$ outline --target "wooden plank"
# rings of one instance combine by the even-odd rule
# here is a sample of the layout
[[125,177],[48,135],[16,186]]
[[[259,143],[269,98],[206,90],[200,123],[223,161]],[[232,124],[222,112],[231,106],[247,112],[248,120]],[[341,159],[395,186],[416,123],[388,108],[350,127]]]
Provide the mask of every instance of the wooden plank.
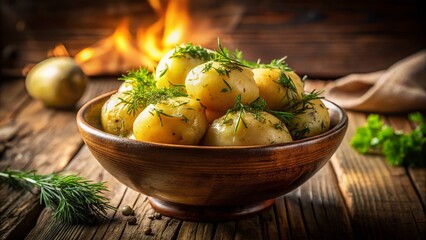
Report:
[[[37,169],[40,174],[63,170],[81,147],[83,143],[79,135],[75,121],[76,108],[74,111],[63,111],[44,107],[40,102],[36,101],[30,100],[15,113],[12,120],[17,126],[21,126],[13,140],[13,145],[2,154],[2,161],[0,161],[0,169],[8,168],[22,170]],[[40,199],[35,195],[29,194],[25,194],[23,190],[14,190],[2,187],[0,198],[0,202],[4,204],[0,213],[0,222],[5,223],[0,226],[0,239],[3,239],[15,236],[15,233],[22,235],[28,233],[35,224],[36,216],[40,213],[41,209],[38,203]],[[97,84],[93,81],[86,95],[82,100],[83,102],[103,92],[108,91],[117,87],[119,83],[110,81],[99,81]],[[17,216],[15,212],[6,209],[21,209],[21,206],[27,206]],[[25,225],[27,229],[15,228],[20,230],[18,231],[8,226],[21,226]]]
[[30,100],[25,88],[25,83],[24,79],[8,80],[7,81],[2,78],[0,81],[0,127],[8,123],[12,120],[14,116],[23,105]]
[[229,240],[234,239],[235,232],[236,228],[236,223],[232,221],[228,221],[230,222],[224,222],[218,223],[216,229],[215,234],[213,239],[216,240]]
[[[342,196],[340,196],[338,184],[335,178],[333,170],[329,162],[313,177],[300,187],[287,194],[284,199],[286,204],[289,224],[288,234],[291,234],[291,239],[319,239],[352,238],[352,233],[351,223]],[[338,228],[333,226],[339,226]]]
[[259,214],[259,220],[261,227],[263,238],[264,239],[274,240],[275,239],[281,239],[280,237],[279,228],[275,213],[275,209],[276,208],[272,207],[267,210]]
[[424,237],[423,232],[418,226],[424,225],[425,220],[425,215],[419,198],[417,197],[414,186],[412,185],[408,176],[403,168],[388,166],[382,157],[369,155],[361,155],[350,147],[350,140],[357,127],[365,124],[366,117],[363,113],[348,112],[350,120],[347,133],[339,149],[331,160],[332,164],[337,176],[339,185],[350,214],[353,230],[356,238],[395,238],[416,239]]
[[236,222],[236,230],[235,239],[242,240],[248,239],[247,240],[251,239],[255,240],[259,239],[263,239],[262,236],[261,228],[258,216],[257,216],[246,219],[243,219]]
[[300,203],[300,193],[301,189],[297,188],[285,196],[284,201],[285,199],[285,205],[287,210],[287,214],[289,225],[290,232],[291,236],[291,239],[308,239],[308,233],[304,222],[302,208],[301,210]]
[[[411,187],[406,185],[413,184],[415,188],[417,196],[420,200],[425,213],[426,205],[426,168],[409,167],[405,169],[405,174],[409,174],[408,175],[411,181],[410,183],[406,182],[407,181],[401,182],[400,187],[404,188]],[[395,131],[401,131],[407,134],[413,131],[414,126],[408,121],[406,116],[393,116],[385,118],[386,123],[390,125]],[[415,214],[416,222],[418,222],[417,227],[419,231],[421,236],[426,236],[426,218],[420,214]],[[397,176],[402,172],[402,168],[400,171],[391,171]],[[409,197],[415,198],[413,195],[409,195]],[[411,199],[408,201],[415,201],[415,199]],[[411,209],[407,208],[407,212]]]
[[[416,188],[418,196],[419,194],[424,209],[426,209],[426,168],[421,168],[409,167],[407,170],[412,182]],[[408,134],[413,131],[415,126],[407,120],[407,116],[393,116],[385,119],[387,124],[388,124],[396,131],[401,131]]]
[[[49,210],[45,209],[45,214],[37,223],[28,236],[29,239],[75,239],[102,238],[105,234],[104,226],[109,226],[117,221],[125,225],[125,221],[123,217],[112,210],[108,210],[108,218],[104,220],[99,224],[87,225],[78,224],[74,225],[70,225],[54,222]],[[123,198],[123,196],[126,192],[126,187],[113,178],[110,174],[106,172],[98,162],[94,158],[86,146],[84,146],[80,152],[66,169],[65,173],[77,173],[80,175],[97,182],[100,181],[105,181],[109,190],[105,195],[105,196],[109,198],[112,205],[118,207]],[[125,194],[136,198],[139,194]],[[123,228],[119,229],[117,226],[118,231],[113,233],[121,232]]]
[[285,200],[284,196],[282,196],[275,199],[274,210],[276,213],[277,226],[279,233],[279,238],[282,239],[291,239],[291,230],[289,222]]

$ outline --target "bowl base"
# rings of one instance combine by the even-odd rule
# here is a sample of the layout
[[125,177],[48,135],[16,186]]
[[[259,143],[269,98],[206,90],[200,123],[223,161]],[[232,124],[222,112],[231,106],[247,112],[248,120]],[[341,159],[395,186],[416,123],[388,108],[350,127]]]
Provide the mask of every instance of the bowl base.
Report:
[[276,199],[272,199],[253,204],[244,205],[236,206],[199,206],[187,205],[160,200],[155,198],[149,197],[149,201],[154,210],[159,213],[166,216],[189,221],[207,222],[216,221],[226,221],[239,219],[248,217],[267,209],[273,205]]

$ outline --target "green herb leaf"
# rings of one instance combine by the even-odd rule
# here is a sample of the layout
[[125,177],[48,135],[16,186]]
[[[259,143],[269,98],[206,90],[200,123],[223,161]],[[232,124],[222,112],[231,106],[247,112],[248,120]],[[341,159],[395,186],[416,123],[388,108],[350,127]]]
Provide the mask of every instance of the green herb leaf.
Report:
[[166,99],[174,97],[187,96],[183,86],[179,85],[173,85],[169,88],[157,88],[155,85],[155,80],[152,72],[145,68],[141,68],[137,70],[130,71],[118,80],[124,80],[124,81],[132,83],[132,89],[123,93],[130,95],[129,98],[123,99],[119,99],[128,106],[129,114],[136,114],[139,110],[144,108],[150,104],[154,104]]
[[351,145],[354,149],[363,154],[373,152],[377,152],[383,154],[389,164],[400,166],[426,166],[426,124],[423,115],[419,113],[414,113],[409,115],[409,120],[417,125],[415,129],[409,134],[405,134],[399,131],[395,131],[389,126],[385,125],[377,114],[370,114],[367,119],[367,125],[358,128],[351,140]]
[[192,43],[188,43],[181,46],[176,46],[175,51],[171,57],[172,58],[180,58],[189,56],[193,58],[202,60],[207,61],[212,57],[212,53],[209,53],[204,47],[200,46],[193,45]]
[[109,200],[100,194],[108,189],[104,186],[104,182],[92,183],[91,181],[76,175],[60,175],[56,173],[45,175],[39,175],[32,171],[15,171],[7,170],[0,173],[0,180],[6,182],[9,186],[17,188],[24,188],[30,190],[34,187],[40,188],[40,202],[53,210],[54,219],[62,221],[66,223],[91,223],[96,219],[93,217],[106,217],[108,208],[115,210],[114,206],[109,205]]

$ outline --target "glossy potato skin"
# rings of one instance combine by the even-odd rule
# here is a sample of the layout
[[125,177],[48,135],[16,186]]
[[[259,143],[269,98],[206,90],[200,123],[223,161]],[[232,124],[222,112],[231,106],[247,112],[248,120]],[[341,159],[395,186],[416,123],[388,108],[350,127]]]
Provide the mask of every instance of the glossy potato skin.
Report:
[[[282,110],[296,103],[301,101],[303,96],[303,83],[300,77],[293,71],[287,72],[280,69],[268,68],[253,68],[254,78],[259,89],[260,95],[267,103],[269,108],[275,110]],[[294,91],[284,85],[279,83],[280,75],[285,74],[293,83],[296,91]]]
[[[324,104],[320,99],[314,99],[309,102],[306,110],[301,113],[296,113],[294,117],[293,117],[288,125],[290,131],[293,135],[299,135],[297,138],[304,138],[314,136],[326,132],[330,127],[330,118],[328,110]],[[302,131],[306,128],[310,130],[301,136],[297,133]]]
[[173,55],[178,48],[174,48],[165,55],[163,57],[158,64],[155,72],[156,86],[159,88],[164,88],[162,87],[168,88],[172,85],[181,85],[185,84],[185,80],[188,73],[191,69],[205,62],[205,60],[192,57],[188,55],[177,57],[173,57]]
[[[257,98],[259,97],[259,90],[253,78],[253,73],[250,69],[242,67],[237,69],[227,69],[229,70],[228,74],[220,74],[218,70],[222,70],[226,67],[217,62],[207,62],[192,69],[187,76],[185,83],[186,89],[189,96],[194,99],[199,99],[208,111],[217,112],[225,114],[228,109],[233,107],[238,95],[241,95],[241,102],[244,104],[249,104]],[[206,64],[211,64],[211,67],[206,71]]]
[[29,95],[36,99],[40,100],[47,106],[61,108],[69,108],[75,105],[83,95],[87,86],[88,79],[82,70],[71,57],[50,57],[35,65],[28,73],[25,80],[25,85]]
[[110,97],[104,104],[101,110],[101,122],[103,129],[107,132],[115,135],[127,137],[132,133],[133,127],[133,123],[136,117],[140,111],[133,114],[128,112],[128,106],[120,99],[128,100],[130,96],[128,94],[121,92],[117,92]]
[[134,123],[133,128],[134,137],[138,140],[151,142],[175,144],[190,145],[198,145],[205,133],[208,127],[208,123],[204,111],[204,107],[196,100],[185,97],[178,97],[163,101],[159,103],[149,105],[139,114]]
[[293,140],[286,126],[277,118],[271,114],[264,112],[255,113],[245,112],[241,115],[241,121],[238,123],[239,112],[233,112],[214,121],[209,128],[203,141],[204,145],[219,146],[239,146],[262,145],[268,145],[289,142]]

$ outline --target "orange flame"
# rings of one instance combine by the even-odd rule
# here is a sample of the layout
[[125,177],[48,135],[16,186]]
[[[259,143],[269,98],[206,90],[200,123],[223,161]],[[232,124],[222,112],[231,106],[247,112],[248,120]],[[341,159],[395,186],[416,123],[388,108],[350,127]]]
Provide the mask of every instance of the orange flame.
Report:
[[62,44],[57,44],[52,50],[48,51],[47,56],[50,57],[69,57],[70,55],[66,47]]
[[112,35],[102,40],[90,47],[84,49],[77,53],[75,57],[76,62],[80,64],[87,75],[96,75],[108,73],[116,74],[142,65],[152,69],[165,53],[184,40],[190,21],[188,6],[188,0],[170,0],[166,6],[163,6],[161,0],[148,0],[151,6],[158,16],[158,20],[146,28],[139,28],[136,32],[136,39],[131,35],[128,18],[123,20]]

